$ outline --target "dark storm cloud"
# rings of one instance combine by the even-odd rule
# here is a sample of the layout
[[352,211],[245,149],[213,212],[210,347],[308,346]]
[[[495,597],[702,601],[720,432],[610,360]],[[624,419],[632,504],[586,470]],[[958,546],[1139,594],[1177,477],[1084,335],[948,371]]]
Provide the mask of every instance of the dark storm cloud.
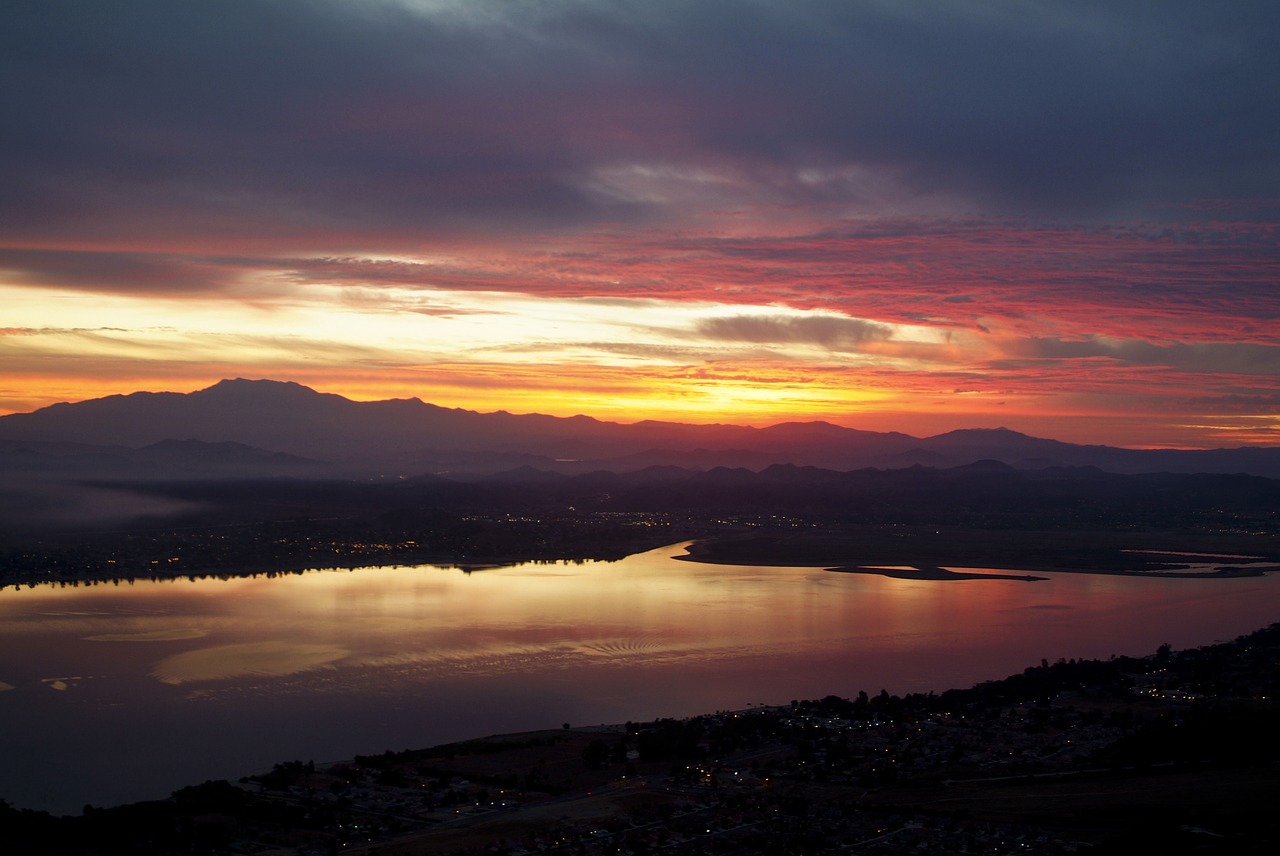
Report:
[[1038,338],[1024,340],[1008,347],[1009,353],[1023,360],[1046,360],[1055,361],[1097,358],[1107,358],[1135,366],[1155,366],[1180,370],[1274,377],[1280,374],[1280,347],[1260,344],[1215,342],[1203,343],[1176,343],[1162,344],[1139,340],[1114,341],[1094,338],[1075,340]]
[[1231,394],[1218,396],[1208,395],[1189,401],[1188,405],[1205,412],[1257,414],[1280,413],[1280,393],[1268,394]]
[[892,330],[887,326],[861,320],[834,316],[783,317],[777,316],[737,316],[707,319],[697,324],[697,332],[707,338],[727,341],[766,344],[797,344],[814,345],[833,350],[857,350],[858,346],[871,341],[883,341],[891,338]]
[[143,228],[151,234],[318,237],[355,229],[390,240],[429,233],[482,230],[487,233],[675,220],[692,213],[666,195],[603,191],[598,170],[628,164],[674,164],[718,170],[723,198],[805,204],[866,201],[866,188],[840,169],[852,163],[892,174],[904,193],[951,193],[976,211],[1082,217],[1145,212],[1195,199],[1280,198],[1275,140],[1280,136],[1280,52],[1274,50],[1280,6],[1270,2],[1061,3],[1057,2],[589,2],[432,4],[287,0],[180,4],[165,0],[91,3],[19,2],[6,3],[0,35],[0,182],[6,188],[0,218],[9,239],[115,235]]
[[506,124],[522,100],[502,79],[486,81],[493,58],[510,57],[502,33],[462,30],[424,20],[394,5],[301,2],[141,3],[27,4],[7,9],[0,63],[6,80],[4,148],[6,179],[15,196],[3,213],[4,225],[21,234],[28,220],[110,231],[114,224],[93,221],[114,212],[195,228],[227,219],[280,231],[408,219],[406,224],[485,214],[511,219],[534,214],[552,218],[573,192],[555,177],[559,153],[516,145]]
[[46,250],[15,250],[0,248],[0,274],[10,281],[30,285],[44,285],[75,289],[88,289],[129,294],[180,292],[184,293],[217,291],[236,279],[235,260],[216,261],[160,254]]

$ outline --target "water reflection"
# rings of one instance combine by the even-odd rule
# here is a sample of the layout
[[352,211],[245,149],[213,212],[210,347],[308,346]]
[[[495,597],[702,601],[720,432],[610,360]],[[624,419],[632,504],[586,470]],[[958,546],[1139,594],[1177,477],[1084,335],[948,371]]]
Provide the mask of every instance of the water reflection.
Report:
[[85,637],[85,641],[112,642],[143,642],[170,641],[200,638],[206,635],[206,631],[192,629],[170,628],[120,633],[108,633]]
[[159,662],[148,674],[164,683],[173,685],[247,677],[278,677],[311,670],[341,659],[348,654],[348,650],[331,645],[290,643],[281,641],[265,641],[203,648],[174,655]]
[[18,804],[72,811],[85,804],[163,796],[176,787],[212,777],[234,777],[293,757],[323,760],[517,729],[681,715],[836,693],[937,690],[1003,676],[1045,659],[1151,653],[1163,641],[1181,647],[1232,637],[1275,621],[1277,579],[1172,580],[1057,574],[1035,584],[1010,579],[910,580],[800,568],[723,567],[675,561],[678,545],[613,563],[533,564],[467,573],[441,567],[386,568],[242,579],[0,591],[0,750],[9,762],[0,772],[0,796]]

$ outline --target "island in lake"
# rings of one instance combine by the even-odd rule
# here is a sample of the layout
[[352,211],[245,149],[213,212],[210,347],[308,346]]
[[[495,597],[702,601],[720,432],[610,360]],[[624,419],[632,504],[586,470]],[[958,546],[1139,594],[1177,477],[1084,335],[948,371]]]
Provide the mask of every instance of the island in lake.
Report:
[[1043,581],[1049,578],[1031,575],[959,571],[954,571],[935,566],[929,567],[886,567],[864,566],[844,566],[825,569],[832,572],[879,575],[898,579],[939,581],[981,579],[1004,579],[1028,582]]

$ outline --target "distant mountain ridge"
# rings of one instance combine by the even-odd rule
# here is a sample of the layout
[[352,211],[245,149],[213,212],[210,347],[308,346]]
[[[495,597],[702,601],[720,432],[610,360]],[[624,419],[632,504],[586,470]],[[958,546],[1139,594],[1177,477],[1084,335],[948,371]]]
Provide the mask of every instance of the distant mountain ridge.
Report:
[[851,429],[824,422],[788,422],[764,428],[649,421],[627,424],[607,422],[584,416],[558,417],[537,414],[485,413],[433,405],[415,398],[359,402],[291,382],[234,378],[192,393],[142,392],[49,406],[33,412],[0,417],[0,473],[41,472],[44,465],[79,456],[92,475],[91,460],[107,456],[112,474],[143,465],[147,475],[281,475],[414,476],[430,473],[476,476],[523,467],[570,474],[602,470],[630,472],[660,465],[702,470],[730,466],[760,471],[775,463],[843,470],[864,468],[951,467],[989,460],[1017,468],[1092,467],[1115,473],[1171,472],[1246,473],[1280,479],[1280,447],[1204,450],[1137,450],[1073,444],[1027,436],[1007,429],[964,429],[926,438]]

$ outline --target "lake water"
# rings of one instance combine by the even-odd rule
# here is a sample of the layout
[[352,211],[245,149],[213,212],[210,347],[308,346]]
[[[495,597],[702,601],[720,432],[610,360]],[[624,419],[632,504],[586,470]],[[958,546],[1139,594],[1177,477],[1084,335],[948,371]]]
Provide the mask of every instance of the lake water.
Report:
[[532,564],[474,572],[428,566],[315,572],[277,577],[0,590],[0,797],[15,805],[75,814],[86,803],[100,806],[165,796],[178,787],[212,778],[236,778],[288,759],[327,761],[510,731],[689,715],[836,694],[940,690],[1005,676],[1046,659],[1150,654],[1164,641],[1181,648],[1232,638],[1280,620],[1280,576],[1202,581],[1055,573],[1041,583],[1006,580],[918,581],[800,568],[718,566],[676,561],[682,544],[612,562]]

